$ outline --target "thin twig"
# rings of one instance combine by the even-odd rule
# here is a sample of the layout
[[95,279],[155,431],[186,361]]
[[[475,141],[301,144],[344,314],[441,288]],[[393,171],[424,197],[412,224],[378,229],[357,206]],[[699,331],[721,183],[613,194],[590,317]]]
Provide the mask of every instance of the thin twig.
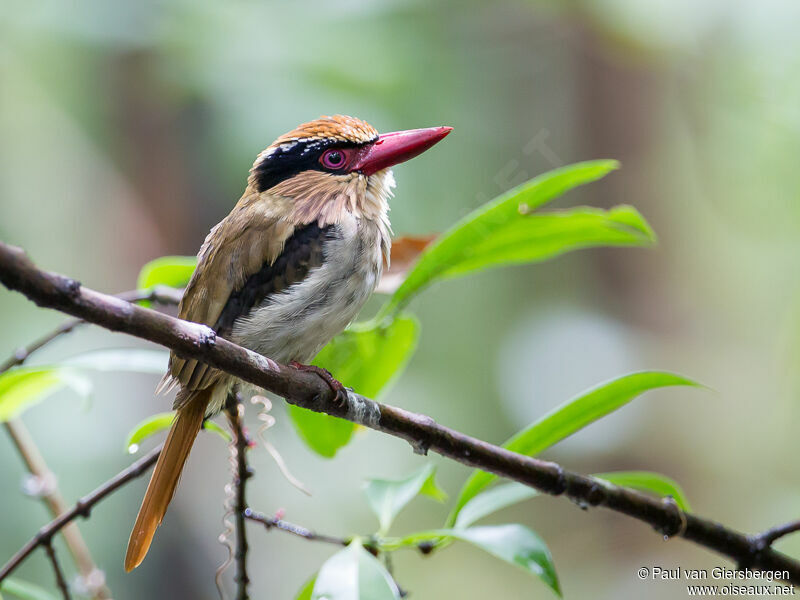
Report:
[[52,543],[52,539],[48,539],[46,543],[44,543],[45,550],[49,559],[56,578],[57,585],[64,600],[71,600],[69,589]]
[[[73,331],[79,326],[86,324],[83,319],[69,319],[44,336],[25,346],[17,349],[14,353],[0,365],[0,374],[16,366],[20,366],[35,352],[64,335]],[[157,286],[148,290],[133,290],[115,294],[115,297],[129,302],[146,301],[154,302],[165,305],[177,305],[180,301],[183,291],[163,286]]]
[[77,327],[85,322],[79,319],[70,319],[61,324],[55,329],[46,335],[36,340],[27,346],[16,350],[13,355],[0,364],[0,373],[4,372],[15,366],[21,365],[33,353],[63,335],[72,331]]
[[795,532],[800,531],[800,520],[796,520],[782,525],[776,526],[752,537],[756,543],[761,545],[765,548],[769,547],[780,538]]
[[[20,418],[15,418],[4,422],[4,426],[28,470],[46,488],[40,496],[54,518],[66,512],[67,506],[59,489],[55,478],[29,432]],[[112,597],[105,583],[105,574],[96,565],[76,523],[69,523],[61,531],[68,549],[78,569],[84,586],[94,600],[106,600]],[[29,344],[16,350],[13,355],[0,365],[0,374],[22,364],[36,352],[62,336],[73,331],[86,322],[79,319],[69,319],[49,333]],[[166,305],[179,303],[181,294],[179,290],[159,286],[149,290],[134,290],[121,293],[117,297],[131,302],[144,300]]]
[[236,547],[234,556],[236,565],[236,571],[235,580],[237,584],[237,600],[249,600],[248,590],[249,580],[247,570],[247,561],[248,545],[246,535],[246,528],[245,511],[247,507],[246,500],[246,482],[253,475],[248,465],[246,454],[250,444],[243,424],[244,412],[244,404],[237,393],[228,411],[228,415],[234,435],[234,443],[236,450],[236,466],[233,482],[235,493],[234,513],[236,537]]
[[268,517],[262,513],[254,511],[250,508],[246,508],[244,512],[244,517],[249,520],[259,523],[264,526],[267,530],[276,529],[302,538],[309,541],[315,541],[332,544],[340,546],[346,546],[350,543],[351,539],[331,536],[319,534],[311,530],[275,517]]
[[741,566],[781,573],[777,577],[800,585],[800,562],[770,548],[760,550],[749,536],[716,522],[680,510],[675,503],[661,500],[633,490],[599,482],[593,478],[564,470],[560,465],[515,453],[438,424],[430,417],[379,403],[352,392],[340,403],[328,383],[316,374],[287,367],[217,336],[209,327],[181,320],[136,306],[84,287],[74,280],[38,269],[22,250],[0,243],[0,282],[10,289],[19,291],[41,306],[53,308],[112,330],[123,332],[166,346],[182,357],[196,359],[283,397],[290,403],[318,412],[326,413],[408,441],[416,452],[423,454],[430,450],[462,463],[524,484],[550,495],[565,495],[582,506],[602,506],[649,524],[663,536],[679,536],[729,557]]
[[78,516],[87,518],[94,505],[130,481],[137,478],[146,472],[156,461],[163,446],[159,446],[147,454],[93,491],[79,500],[71,509],[65,512],[40,529],[38,533],[25,544],[0,570],[0,582],[4,579],[20,565],[38,546],[49,543],[54,535]]

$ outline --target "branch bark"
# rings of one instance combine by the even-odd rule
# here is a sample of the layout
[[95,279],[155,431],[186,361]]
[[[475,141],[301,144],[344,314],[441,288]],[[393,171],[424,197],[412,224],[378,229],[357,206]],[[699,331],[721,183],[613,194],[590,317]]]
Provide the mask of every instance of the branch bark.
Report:
[[647,523],[664,536],[680,536],[730,558],[741,568],[786,572],[786,580],[800,585],[800,562],[768,547],[761,547],[753,538],[716,522],[680,510],[673,501],[656,499],[629,489],[601,483],[591,477],[567,471],[557,464],[517,454],[438,424],[430,417],[372,401],[351,391],[345,402],[337,404],[331,387],[316,374],[287,367],[216,336],[213,330],[205,326],[176,319],[83,287],[76,280],[38,269],[22,250],[0,243],[0,281],[8,288],[22,293],[38,305],[55,309],[115,331],[120,331],[167,347],[184,357],[197,359],[283,397],[289,402],[308,409],[329,414],[408,441],[416,452],[423,454],[430,450],[457,461],[530,486],[544,493],[567,496],[583,506],[601,506]]

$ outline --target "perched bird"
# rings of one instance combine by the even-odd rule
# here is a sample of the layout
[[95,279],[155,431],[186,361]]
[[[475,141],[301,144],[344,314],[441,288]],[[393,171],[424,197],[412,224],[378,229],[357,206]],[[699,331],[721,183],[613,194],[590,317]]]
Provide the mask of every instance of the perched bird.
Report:
[[[251,170],[244,193],[229,215],[211,230],[199,252],[197,268],[186,289],[179,307],[179,318],[210,326],[221,336],[272,359],[302,369],[317,369],[306,365],[322,347],[351,322],[379,282],[391,245],[388,202],[395,184],[390,168],[427,150],[452,131],[447,126],[379,134],[372,126],[356,118],[339,115],[319,118],[281,136],[258,156]],[[237,379],[195,360],[180,358],[173,353],[158,392],[180,386],[174,404],[177,413],[152,475],[130,537],[124,567],[129,572],[142,562],[171,501],[180,475],[204,419],[220,411]],[[318,370],[336,391],[342,391],[341,384],[324,371]]]

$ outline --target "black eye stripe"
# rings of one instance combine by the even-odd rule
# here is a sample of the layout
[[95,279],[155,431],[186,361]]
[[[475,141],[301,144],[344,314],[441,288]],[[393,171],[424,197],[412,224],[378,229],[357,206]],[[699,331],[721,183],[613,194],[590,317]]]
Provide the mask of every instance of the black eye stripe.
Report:
[[281,182],[307,170],[326,171],[319,161],[321,155],[330,148],[355,148],[363,145],[334,139],[309,139],[286,143],[278,147],[271,153],[263,158],[259,164],[253,169],[257,190],[262,192],[271,188]]

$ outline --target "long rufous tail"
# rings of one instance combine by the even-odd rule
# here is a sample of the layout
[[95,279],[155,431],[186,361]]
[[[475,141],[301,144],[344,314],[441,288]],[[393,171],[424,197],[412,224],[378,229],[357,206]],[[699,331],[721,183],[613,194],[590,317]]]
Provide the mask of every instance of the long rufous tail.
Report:
[[178,410],[148,485],[136,520],[131,533],[124,564],[125,570],[129,572],[138,566],[146,556],[157,528],[161,523],[174,493],[183,468],[203,421],[213,388],[195,391]]

